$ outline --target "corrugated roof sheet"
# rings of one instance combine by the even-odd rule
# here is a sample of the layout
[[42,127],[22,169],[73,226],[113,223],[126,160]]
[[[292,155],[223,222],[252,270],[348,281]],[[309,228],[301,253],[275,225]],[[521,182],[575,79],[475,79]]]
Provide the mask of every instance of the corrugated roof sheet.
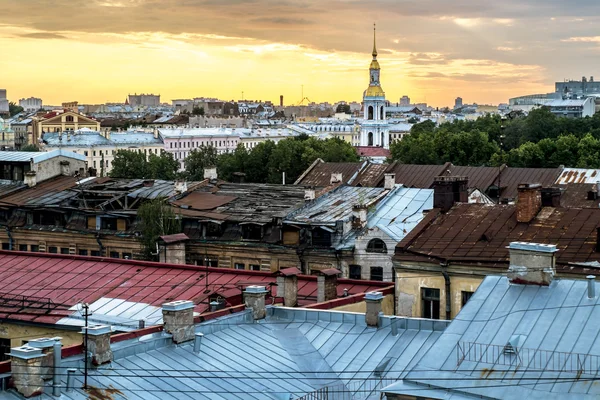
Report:
[[[587,295],[587,282],[580,280],[555,280],[549,287],[509,284],[506,277],[488,276],[448,328],[401,382],[387,387],[383,392],[422,396],[428,398],[462,399],[474,396],[497,399],[596,399],[600,397],[600,387],[596,384],[599,378],[600,346],[598,335],[600,328],[600,297],[589,299]],[[520,337],[515,354],[504,353],[504,346],[516,335]],[[596,294],[600,289],[600,285],[596,282]]]
[[[514,241],[533,241],[537,243],[556,244],[560,250],[557,254],[557,263],[596,261],[600,259],[600,254],[595,251],[597,236],[596,229],[600,224],[600,209],[575,209],[544,207],[530,223],[518,223],[516,219],[516,205],[494,205],[457,203],[447,214],[440,214],[429,226],[424,228],[417,236],[400,242],[396,250],[396,258],[407,259],[435,257],[463,262],[472,262],[480,265],[506,267],[508,256],[507,246]],[[402,251],[409,250],[410,254]]]
[[545,187],[550,187],[556,182],[562,171],[562,168],[514,168],[510,167],[504,169],[501,176],[501,180],[500,184],[503,189],[501,195],[504,198],[515,199],[517,196],[517,188],[519,184],[528,183],[538,183]]
[[431,188],[434,178],[441,175],[445,175],[444,172],[448,170],[451,164],[449,163],[442,165],[416,165],[410,164],[392,163],[386,172],[396,174],[396,183],[401,184],[407,187],[422,188]]
[[500,173],[500,168],[492,167],[479,167],[457,166],[452,165],[449,169],[450,173],[446,175],[457,176],[464,176],[468,177],[468,188],[476,188],[483,192],[487,191],[488,188],[493,185],[497,185],[498,177]]
[[286,217],[286,221],[292,223],[321,224],[334,224],[338,221],[345,221],[350,219],[352,215],[352,207],[357,204],[368,205],[384,192],[383,188],[356,187],[344,186],[340,186],[304,206]]
[[9,195],[2,198],[0,204],[22,206],[39,207],[57,205],[64,200],[79,195],[76,191],[67,190],[77,185],[77,178],[66,176],[60,176],[44,181],[31,188],[26,188],[15,193]]
[[556,184],[580,183],[593,184],[600,182],[600,169],[593,169],[571,168],[564,168],[562,172],[556,181]]
[[[174,345],[166,334],[160,333],[111,345],[115,359],[108,368],[89,369],[88,383],[94,388],[114,388],[126,399],[279,399],[297,398],[323,387],[329,387],[329,396],[335,394],[337,398],[378,399],[384,383],[397,379],[423,355],[440,336],[447,323],[443,321],[427,321],[415,319],[398,319],[398,335],[392,335],[389,318],[382,316],[382,327],[377,329],[366,326],[363,314],[272,307],[268,311],[266,319],[253,322],[249,310],[196,325],[195,332],[203,334],[200,353],[193,352],[193,343]],[[64,367],[77,369],[75,387],[82,387],[81,356],[63,359]],[[66,399],[88,399],[90,394],[78,389],[71,392],[63,391],[62,397]],[[0,399],[11,399],[14,392],[0,392]],[[47,386],[47,393],[51,393],[51,386]]]
[[342,173],[342,181],[346,183],[359,171],[364,163],[362,162],[348,163],[329,163],[321,162],[316,164],[310,172],[300,180],[296,181],[295,184],[297,184],[322,187],[330,185],[332,173]]
[[[2,285],[0,295],[20,296],[42,299],[42,303],[47,304],[50,299],[52,303],[63,305],[40,309],[17,306],[8,307],[5,302],[0,305],[0,318],[20,319],[26,321],[56,323],[60,318],[72,317],[73,311],[68,308],[82,301],[93,303],[103,298],[120,299],[132,307],[122,307],[119,311],[111,314],[116,317],[123,316],[139,305],[160,306],[166,302],[179,299],[194,300],[196,312],[204,312],[209,308],[208,299],[215,294],[222,295],[232,306],[242,302],[240,286],[265,285],[276,282],[275,274],[265,272],[245,271],[222,268],[209,268],[196,266],[121,260],[95,257],[61,256],[42,253],[28,253],[0,251],[0,281]],[[345,287],[351,295],[388,287],[390,282],[354,281],[338,279],[338,296],[342,296]],[[317,296],[317,282],[315,277],[300,275],[298,281],[298,299],[300,306],[315,303]],[[209,291],[205,292],[207,283]],[[205,276],[208,271],[208,282]]]

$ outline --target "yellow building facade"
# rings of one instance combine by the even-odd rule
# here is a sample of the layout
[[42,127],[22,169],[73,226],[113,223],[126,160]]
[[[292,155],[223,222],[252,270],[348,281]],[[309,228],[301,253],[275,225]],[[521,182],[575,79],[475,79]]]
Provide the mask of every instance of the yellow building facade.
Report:
[[63,110],[49,113],[42,117],[33,121],[33,138],[28,138],[30,143],[36,144],[40,142],[43,133],[50,132],[58,132],[75,131],[83,128],[87,128],[96,131],[100,131],[100,122],[76,112],[70,111],[61,111]]

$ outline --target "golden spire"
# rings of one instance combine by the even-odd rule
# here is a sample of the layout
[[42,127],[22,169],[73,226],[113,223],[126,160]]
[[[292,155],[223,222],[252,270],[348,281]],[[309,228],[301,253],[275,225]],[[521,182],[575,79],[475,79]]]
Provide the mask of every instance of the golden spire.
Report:
[[372,55],[375,59],[377,57],[376,42],[376,25],[374,22],[374,35],[373,50]]

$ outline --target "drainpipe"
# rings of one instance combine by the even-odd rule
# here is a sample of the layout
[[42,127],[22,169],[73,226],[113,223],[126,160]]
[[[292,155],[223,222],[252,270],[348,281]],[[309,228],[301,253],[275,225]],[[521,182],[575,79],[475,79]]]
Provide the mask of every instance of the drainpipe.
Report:
[[104,247],[100,239],[100,235],[98,233],[96,236],[96,240],[99,246],[100,255],[102,258],[103,254]]
[[445,281],[446,303],[446,319],[451,321],[451,283],[449,275],[447,271],[448,266],[448,262],[440,262],[441,272],[443,276]]
[[9,239],[9,250],[13,251],[13,239],[12,234],[9,227],[8,226],[4,229],[6,229],[6,232]]

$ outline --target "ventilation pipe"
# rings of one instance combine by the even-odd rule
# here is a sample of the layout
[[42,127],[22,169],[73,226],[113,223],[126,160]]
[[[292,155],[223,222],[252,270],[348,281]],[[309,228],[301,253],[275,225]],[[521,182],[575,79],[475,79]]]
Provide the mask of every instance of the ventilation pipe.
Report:
[[72,392],[74,388],[75,377],[75,373],[78,371],[74,368],[69,368],[67,371],[67,384],[66,391],[68,392]]
[[595,298],[595,276],[593,275],[590,275],[586,276],[588,285],[587,290],[588,288],[588,298],[591,299]]
[[53,388],[52,392],[55,397],[61,397],[61,373],[62,351],[62,346],[60,338],[55,338],[53,345],[53,356],[54,360],[53,373]]
[[201,343],[204,335],[202,334],[204,333],[196,333],[194,339],[194,353],[199,353],[201,348]]

